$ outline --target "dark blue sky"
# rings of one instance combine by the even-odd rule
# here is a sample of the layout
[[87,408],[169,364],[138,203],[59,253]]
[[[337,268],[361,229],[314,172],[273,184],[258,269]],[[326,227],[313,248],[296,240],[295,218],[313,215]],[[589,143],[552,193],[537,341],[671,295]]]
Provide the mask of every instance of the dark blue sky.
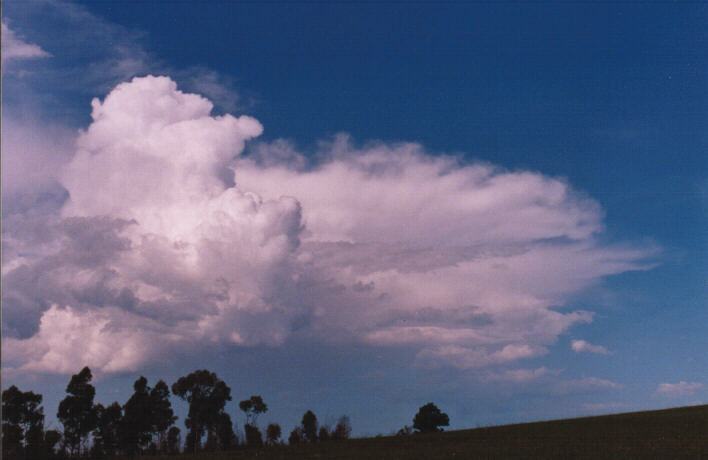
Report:
[[[603,208],[606,231],[596,237],[604,244],[658,249],[650,271],[628,271],[601,279],[556,308],[589,310],[597,314],[592,323],[573,326],[572,334],[561,334],[551,353],[525,361],[526,366],[562,370],[563,375],[577,381],[594,375],[624,385],[618,394],[558,398],[535,387],[497,392],[486,383],[464,381],[452,370],[435,373],[419,369],[402,348],[332,347],[318,355],[300,341],[289,349],[241,349],[219,373],[232,378],[245,397],[266,385],[274,406],[289,407],[274,414],[288,427],[305,408],[286,405],[294,398],[310,402],[315,381],[332,395],[321,410],[353,414],[356,433],[389,432],[409,422],[416,407],[431,398],[444,402],[455,427],[575,415],[601,407],[630,410],[706,401],[708,303],[708,5],[701,2],[534,2],[529,4],[486,2],[288,2],[89,1],[75,3],[64,17],[54,3],[5,1],[2,15],[14,32],[52,55],[50,64],[28,61],[29,75],[4,74],[3,106],[7,114],[65,124],[68,129],[87,128],[91,97],[104,97],[119,80],[112,75],[73,85],[71,69],[80,66],[92,72],[91,64],[120,48],[140,49],[138,73],[166,73],[188,90],[193,73],[212,73],[226,90],[222,99],[212,97],[217,111],[251,115],[265,127],[260,140],[288,139],[307,156],[317,153],[321,141],[346,131],[358,147],[373,141],[421,143],[431,155],[456,154],[469,163],[480,161],[511,171],[528,171],[567,181],[577,193],[592,197]],[[680,381],[704,384],[701,390],[671,401],[655,394],[658,383]],[[613,351],[613,355],[579,355],[570,349],[571,339],[579,337]],[[135,375],[129,374],[103,381],[103,390],[126,392]],[[159,373],[152,370],[151,379],[178,377],[184,366],[200,359],[190,358]],[[65,381],[65,376],[46,377],[38,385]],[[74,26],[100,20],[92,32]],[[372,406],[382,407],[387,415],[380,418],[370,413]],[[279,376],[292,388],[278,391]],[[29,387],[38,380],[17,376]]]

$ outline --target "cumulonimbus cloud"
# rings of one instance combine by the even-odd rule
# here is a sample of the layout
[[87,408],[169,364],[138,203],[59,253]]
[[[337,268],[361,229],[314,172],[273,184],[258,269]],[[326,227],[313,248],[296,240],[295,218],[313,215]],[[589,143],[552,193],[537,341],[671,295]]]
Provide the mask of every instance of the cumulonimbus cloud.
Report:
[[[559,310],[574,295],[608,275],[648,268],[648,249],[598,243],[596,235],[603,231],[602,210],[594,200],[573,190],[565,181],[525,171],[510,172],[488,164],[467,163],[455,157],[430,155],[418,143],[374,144],[359,148],[344,134],[322,144],[320,151],[306,157],[285,141],[257,144],[244,155],[244,145],[263,131],[259,121],[247,116],[211,116],[212,104],[201,96],[181,92],[170,78],[149,76],[118,85],[102,100],[92,101],[92,124],[78,137],[76,155],[57,177],[69,196],[60,213],[30,245],[21,230],[29,225],[20,218],[2,236],[13,243],[4,277],[4,303],[11,319],[5,341],[9,365],[20,371],[71,372],[78,358],[102,373],[138,369],[170,350],[209,344],[278,345],[303,334],[321,341],[345,341],[409,349],[421,366],[451,366],[464,369],[511,362],[544,354],[560,335],[575,324],[592,321],[592,312]],[[74,336],[62,331],[69,322],[85,339],[80,351]],[[141,354],[130,351],[147,345],[151,353]]]

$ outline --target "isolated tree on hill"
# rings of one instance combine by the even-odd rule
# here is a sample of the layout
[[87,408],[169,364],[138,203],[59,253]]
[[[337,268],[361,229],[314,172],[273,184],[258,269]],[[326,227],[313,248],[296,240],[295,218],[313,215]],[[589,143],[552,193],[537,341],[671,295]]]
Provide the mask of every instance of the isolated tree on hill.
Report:
[[316,442],[317,440],[318,421],[314,413],[309,409],[303,416],[301,421],[302,431],[304,435],[305,440],[309,442]]
[[73,375],[66,389],[68,396],[60,402],[58,410],[57,417],[64,427],[64,441],[73,457],[78,455],[89,433],[96,427],[96,412],[93,403],[96,389],[90,384],[92,377],[89,367],[85,367],[77,374]]
[[94,446],[92,450],[92,456],[97,457],[114,456],[118,453],[119,447],[119,426],[121,422],[122,414],[122,409],[119,403],[115,402],[106,407],[100,404],[96,405],[97,424],[93,434],[94,440]]
[[441,426],[449,426],[449,418],[447,414],[441,412],[440,409],[431,402],[421,407],[413,420],[413,428],[424,433],[429,432],[442,431]]
[[269,445],[273,445],[277,444],[281,436],[281,428],[278,424],[272,423],[267,426],[266,431],[266,440]]
[[199,448],[202,437],[206,431],[213,432],[216,428],[227,401],[231,400],[230,388],[213,373],[206,370],[199,370],[179,379],[172,386],[173,393],[189,403],[189,412],[185,424],[189,431],[187,438],[187,444],[190,450],[196,452]]
[[41,407],[42,395],[31,392],[22,392],[14,385],[2,392],[2,433],[3,443],[2,447],[3,458],[20,458],[24,456],[31,458],[37,458],[42,450],[44,442],[43,436],[44,418],[43,407]]

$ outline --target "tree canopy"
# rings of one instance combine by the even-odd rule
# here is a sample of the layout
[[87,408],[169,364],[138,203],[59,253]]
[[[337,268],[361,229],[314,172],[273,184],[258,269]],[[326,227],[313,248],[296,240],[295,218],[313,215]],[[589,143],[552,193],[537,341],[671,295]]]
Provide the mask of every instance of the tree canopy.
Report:
[[42,395],[31,392],[22,392],[14,385],[2,392],[2,431],[3,441],[2,450],[4,458],[19,458],[24,455],[34,455],[41,447],[43,440],[43,432],[44,416],[43,409],[40,405],[42,401]]
[[231,400],[230,388],[213,373],[206,370],[199,370],[179,379],[172,386],[173,393],[189,403],[189,412],[185,424],[189,430],[187,441],[189,447],[196,452],[201,444],[201,439],[206,432],[214,434],[219,424],[223,420],[222,416],[226,402]]
[[91,385],[92,373],[88,367],[84,367],[78,374],[73,375],[66,389],[67,397],[59,403],[57,417],[64,427],[64,441],[73,456],[80,453],[82,445],[96,425],[96,411],[93,402],[95,394],[95,388]]
[[431,402],[419,408],[418,412],[413,419],[413,427],[420,432],[429,432],[442,431],[441,426],[449,426],[449,418],[447,414],[441,412],[441,411],[436,405]]

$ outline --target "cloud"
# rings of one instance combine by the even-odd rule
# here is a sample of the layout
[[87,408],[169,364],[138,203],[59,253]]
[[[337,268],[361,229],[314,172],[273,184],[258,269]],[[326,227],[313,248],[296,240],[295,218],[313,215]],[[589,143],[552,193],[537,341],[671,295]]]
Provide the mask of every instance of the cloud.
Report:
[[628,407],[626,403],[612,402],[607,403],[586,403],[582,405],[582,408],[588,411],[593,412],[603,412],[601,413],[613,412],[626,409]]
[[560,371],[547,368],[545,366],[534,369],[510,369],[499,372],[490,371],[489,373],[482,377],[482,380],[488,382],[508,383],[525,384],[540,380],[546,377],[557,375],[561,372]]
[[584,340],[573,340],[571,343],[571,347],[573,351],[578,352],[585,352],[597,354],[601,354],[608,355],[612,353],[604,347],[599,345],[594,345]]
[[586,377],[581,379],[573,379],[560,381],[552,386],[552,390],[554,393],[562,395],[574,393],[583,393],[595,391],[618,390],[623,388],[623,385],[607,380],[594,377]]
[[29,59],[49,57],[50,55],[37,45],[28,43],[19,38],[14,31],[10,29],[5,20],[3,20],[1,25],[2,41],[2,64],[4,67],[9,60],[20,59]]
[[689,382],[681,381],[677,383],[665,383],[659,384],[655,392],[655,395],[668,397],[689,396],[706,387],[704,384],[696,382]]
[[[598,243],[596,236],[603,231],[601,206],[560,179],[427,153],[421,145],[373,143],[359,149],[345,134],[323,143],[313,155],[303,155],[285,140],[257,144],[244,155],[245,145],[264,129],[253,117],[212,114],[213,104],[204,97],[180,91],[172,78],[147,76],[116,85],[103,100],[93,99],[90,126],[79,134],[73,155],[53,176],[64,192],[60,211],[35,215],[27,211],[13,216],[3,233],[3,303],[7,320],[3,327],[11,368],[25,372],[68,372],[73,358],[101,372],[119,372],[147,366],[163,354],[204,347],[278,346],[292,340],[357,343],[406,350],[421,367],[481,368],[541,356],[573,325],[592,321],[592,311],[562,311],[570,298],[612,274],[650,268],[651,249]],[[607,380],[566,381],[565,390],[609,387]],[[79,350],[76,336],[64,331],[68,323],[86,335],[85,350]],[[532,377],[520,372],[507,375],[520,381]]]

